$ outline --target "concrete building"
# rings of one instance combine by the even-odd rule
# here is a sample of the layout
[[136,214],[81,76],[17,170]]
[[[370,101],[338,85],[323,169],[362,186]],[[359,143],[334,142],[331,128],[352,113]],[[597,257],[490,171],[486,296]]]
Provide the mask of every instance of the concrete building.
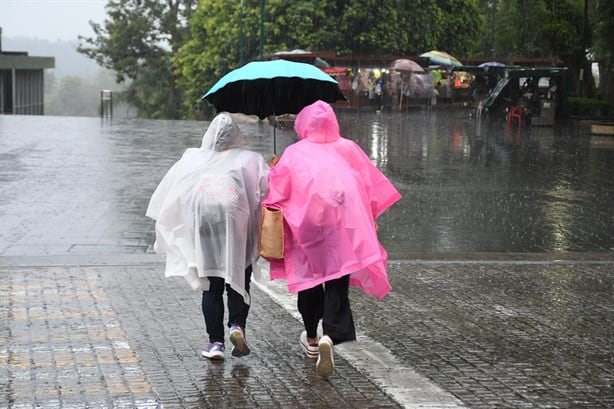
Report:
[[0,27],[0,114],[44,115],[44,69],[55,68],[55,57],[48,57],[28,56],[28,52],[6,52],[2,50],[2,31]]

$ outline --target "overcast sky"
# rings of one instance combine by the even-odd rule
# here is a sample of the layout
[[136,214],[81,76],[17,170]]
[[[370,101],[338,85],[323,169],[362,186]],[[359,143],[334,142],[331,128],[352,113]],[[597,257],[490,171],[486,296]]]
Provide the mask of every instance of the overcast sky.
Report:
[[87,21],[92,20],[101,24],[104,20],[106,0],[0,0],[0,25],[4,37],[32,37],[52,41],[61,40],[65,41],[72,40],[77,41],[78,35],[93,36],[93,32]]

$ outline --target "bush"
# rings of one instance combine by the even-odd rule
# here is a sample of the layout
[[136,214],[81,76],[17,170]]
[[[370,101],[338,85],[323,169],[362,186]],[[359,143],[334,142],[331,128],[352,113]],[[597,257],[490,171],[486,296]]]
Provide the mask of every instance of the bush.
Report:
[[569,115],[573,116],[599,118],[610,116],[611,109],[610,104],[602,100],[569,96],[567,99]]

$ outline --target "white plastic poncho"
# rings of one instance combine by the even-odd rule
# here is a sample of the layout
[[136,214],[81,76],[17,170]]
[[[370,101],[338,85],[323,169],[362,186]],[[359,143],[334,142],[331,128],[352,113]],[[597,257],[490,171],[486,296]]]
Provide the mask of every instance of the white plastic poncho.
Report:
[[251,263],[255,269],[258,257],[257,244],[261,204],[268,191],[268,165],[260,154],[241,148],[243,144],[243,135],[228,113],[221,113],[214,118],[204,135],[200,149],[192,148],[186,150],[180,160],[174,164],[164,177],[152,195],[146,215],[155,220],[156,241],[153,249],[159,254],[166,254],[165,276],[183,276],[194,289],[209,290],[209,277],[220,277],[244,298],[246,303],[250,304],[250,298],[245,289],[245,269]]

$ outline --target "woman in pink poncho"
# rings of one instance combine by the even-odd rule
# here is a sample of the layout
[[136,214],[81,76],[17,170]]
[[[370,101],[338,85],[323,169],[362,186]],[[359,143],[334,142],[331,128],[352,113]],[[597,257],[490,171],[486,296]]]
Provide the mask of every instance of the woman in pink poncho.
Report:
[[[299,340],[308,357],[317,358],[316,370],[326,378],[332,374],[334,367],[332,348],[334,344],[357,339],[348,297],[348,286],[357,286],[381,300],[391,289],[386,273],[387,253],[378,241],[375,219],[402,197],[388,179],[372,164],[367,156],[356,143],[340,136],[337,119],[330,105],[320,100],[303,109],[296,117],[295,129],[301,140],[285,149],[279,161],[271,170],[269,176],[269,193],[262,206],[283,210],[285,225],[285,254],[283,259],[270,261],[271,279],[287,279],[289,292],[298,292],[298,309],[302,316],[305,328]],[[321,318],[324,336],[318,342],[317,327]]]

